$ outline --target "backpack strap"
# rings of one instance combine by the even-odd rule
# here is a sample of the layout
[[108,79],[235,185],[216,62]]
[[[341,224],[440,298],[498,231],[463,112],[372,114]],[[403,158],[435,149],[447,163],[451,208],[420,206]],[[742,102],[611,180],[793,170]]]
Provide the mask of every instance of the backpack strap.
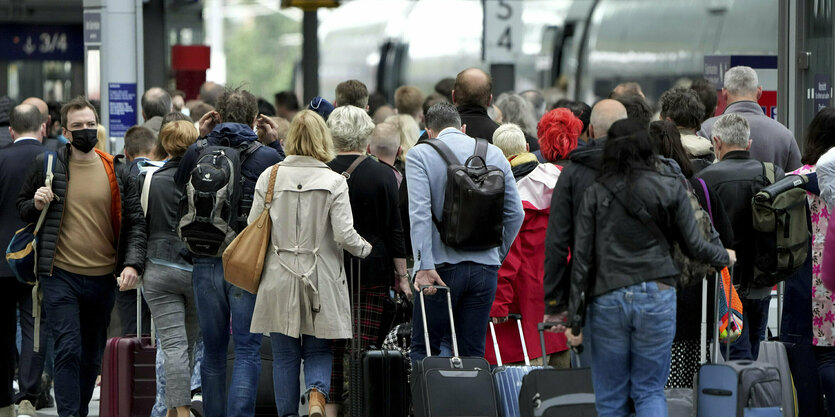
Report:
[[350,180],[351,176],[354,171],[367,157],[364,153],[363,155],[358,156],[352,163],[341,175],[342,175],[347,179],[345,180]]
[[700,178],[697,178],[698,182],[701,184],[703,193],[704,194],[707,207],[708,211],[711,221],[712,224],[713,222],[713,216],[711,203],[708,189],[706,184],[704,180]]
[[145,176],[142,189],[141,196],[141,204],[143,211],[143,215],[147,216],[148,205],[149,195],[151,185],[151,181],[154,174],[160,167],[149,167],[145,172]]
[[762,162],[763,170],[763,177],[767,180],[768,184],[765,185],[770,185],[775,183],[775,168],[773,163],[767,162]]
[[452,151],[444,142],[437,139],[428,139],[423,142],[431,146],[440,154],[442,158],[448,166],[455,165],[458,163],[458,159]]
[[239,147],[240,153],[240,161],[242,165],[247,159],[257,151],[257,149],[263,146],[261,142],[257,140],[249,141],[246,145],[242,145]]
[[623,197],[626,187],[620,181],[613,187],[605,182],[600,182],[614,197],[617,202],[633,217],[637,219],[646,226],[660,244],[664,251],[670,251],[670,246],[669,242],[664,234],[648,211],[645,205],[638,199],[634,197],[633,202],[640,201],[639,207],[631,206],[626,204]]
[[486,159],[487,151],[489,143],[487,140],[480,138],[475,138],[476,142],[473,155],[466,161],[468,166],[470,160],[474,160],[481,159],[482,166],[486,167]]
[[[53,173],[57,157],[56,152],[44,152],[45,186],[51,188],[53,177]],[[48,202],[42,210],[35,228],[34,235],[37,236],[44,222],[50,203]]]

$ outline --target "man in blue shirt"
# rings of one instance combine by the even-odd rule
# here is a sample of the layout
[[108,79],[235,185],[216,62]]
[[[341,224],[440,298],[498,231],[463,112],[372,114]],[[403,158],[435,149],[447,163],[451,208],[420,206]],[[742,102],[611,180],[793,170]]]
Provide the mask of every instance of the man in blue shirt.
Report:
[[[499,148],[489,145],[486,164],[499,167],[505,174],[503,237],[501,246],[481,251],[461,251],[442,244],[439,232],[432,222],[432,214],[442,214],[447,177],[447,167],[440,154],[430,146],[414,146],[407,155],[407,181],[409,185],[409,212],[414,259],[416,290],[422,285],[442,285],[450,287],[460,356],[483,356],[486,337],[487,322],[495,294],[498,270],[522,224],[524,213],[510,165]],[[473,154],[475,140],[464,133],[467,126],[462,127],[460,115],[451,103],[439,103],[431,107],[425,115],[426,128],[430,138],[436,138],[446,144],[461,162]],[[451,341],[446,294],[436,294],[435,288],[425,290],[427,318],[432,354],[439,354],[442,340]],[[413,362],[421,360],[427,355],[419,299],[415,304],[411,357]]]

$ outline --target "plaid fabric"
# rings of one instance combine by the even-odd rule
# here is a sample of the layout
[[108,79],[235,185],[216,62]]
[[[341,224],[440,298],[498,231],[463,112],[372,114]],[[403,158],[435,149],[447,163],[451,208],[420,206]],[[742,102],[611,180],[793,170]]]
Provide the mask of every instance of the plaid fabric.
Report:
[[[363,287],[360,296],[360,303],[361,345],[362,350],[367,350],[370,345],[376,344],[379,335],[385,298],[389,296],[389,286],[384,286]],[[335,340],[333,344],[333,360],[330,395],[331,402],[340,402],[347,399],[347,392],[348,371],[350,367],[350,340]],[[354,333],[356,336],[356,317],[354,317]],[[355,308],[352,304],[352,313]]]

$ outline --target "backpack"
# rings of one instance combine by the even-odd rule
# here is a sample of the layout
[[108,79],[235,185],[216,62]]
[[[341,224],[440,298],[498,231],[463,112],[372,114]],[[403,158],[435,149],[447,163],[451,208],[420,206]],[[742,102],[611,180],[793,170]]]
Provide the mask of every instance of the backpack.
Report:
[[501,246],[503,237],[505,178],[504,172],[499,167],[486,165],[488,142],[483,139],[476,139],[475,151],[463,164],[459,163],[456,156],[445,143],[435,138],[424,141],[440,154],[447,166],[447,179],[445,189],[443,211],[440,220],[432,213],[432,219],[440,234],[441,241],[448,246],[458,250],[481,251]]
[[243,207],[243,177],[241,171],[242,164],[261,144],[257,141],[245,143],[238,147],[222,146],[210,146],[205,138],[197,143],[198,156],[179,206],[180,219],[177,229],[178,234],[192,254],[204,256],[219,257],[239,232],[246,224],[247,208]]
[[808,193],[801,187],[809,181],[806,175],[789,175],[779,181],[775,181],[774,165],[770,163],[763,163],[763,176],[770,184],[759,191],[752,199],[752,207],[753,227],[758,236],[754,239],[755,253],[754,263],[755,273],[751,283],[757,287],[771,287],[784,280],[803,265],[808,255],[809,235],[807,220],[809,216],[806,197]]

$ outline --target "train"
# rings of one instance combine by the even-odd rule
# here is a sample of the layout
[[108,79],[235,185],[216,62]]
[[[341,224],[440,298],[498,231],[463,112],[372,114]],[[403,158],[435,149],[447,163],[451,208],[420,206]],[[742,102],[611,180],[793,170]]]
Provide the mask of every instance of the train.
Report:
[[[553,99],[565,97],[591,102],[606,96],[621,81],[638,81],[649,98],[656,98],[664,91],[684,80],[703,76],[705,55],[778,55],[778,0],[417,0],[354,0],[343,3],[339,8],[322,14],[319,31],[320,47],[320,92],[329,98],[339,81],[357,79],[391,99],[394,89],[401,85],[414,85],[429,93],[440,78],[453,76],[466,67],[489,69],[490,64],[482,59],[482,36],[485,2],[504,2],[521,8],[524,33],[521,55],[515,64],[515,90],[520,91],[534,88],[543,90]],[[301,87],[300,74],[296,75],[297,90]]]

